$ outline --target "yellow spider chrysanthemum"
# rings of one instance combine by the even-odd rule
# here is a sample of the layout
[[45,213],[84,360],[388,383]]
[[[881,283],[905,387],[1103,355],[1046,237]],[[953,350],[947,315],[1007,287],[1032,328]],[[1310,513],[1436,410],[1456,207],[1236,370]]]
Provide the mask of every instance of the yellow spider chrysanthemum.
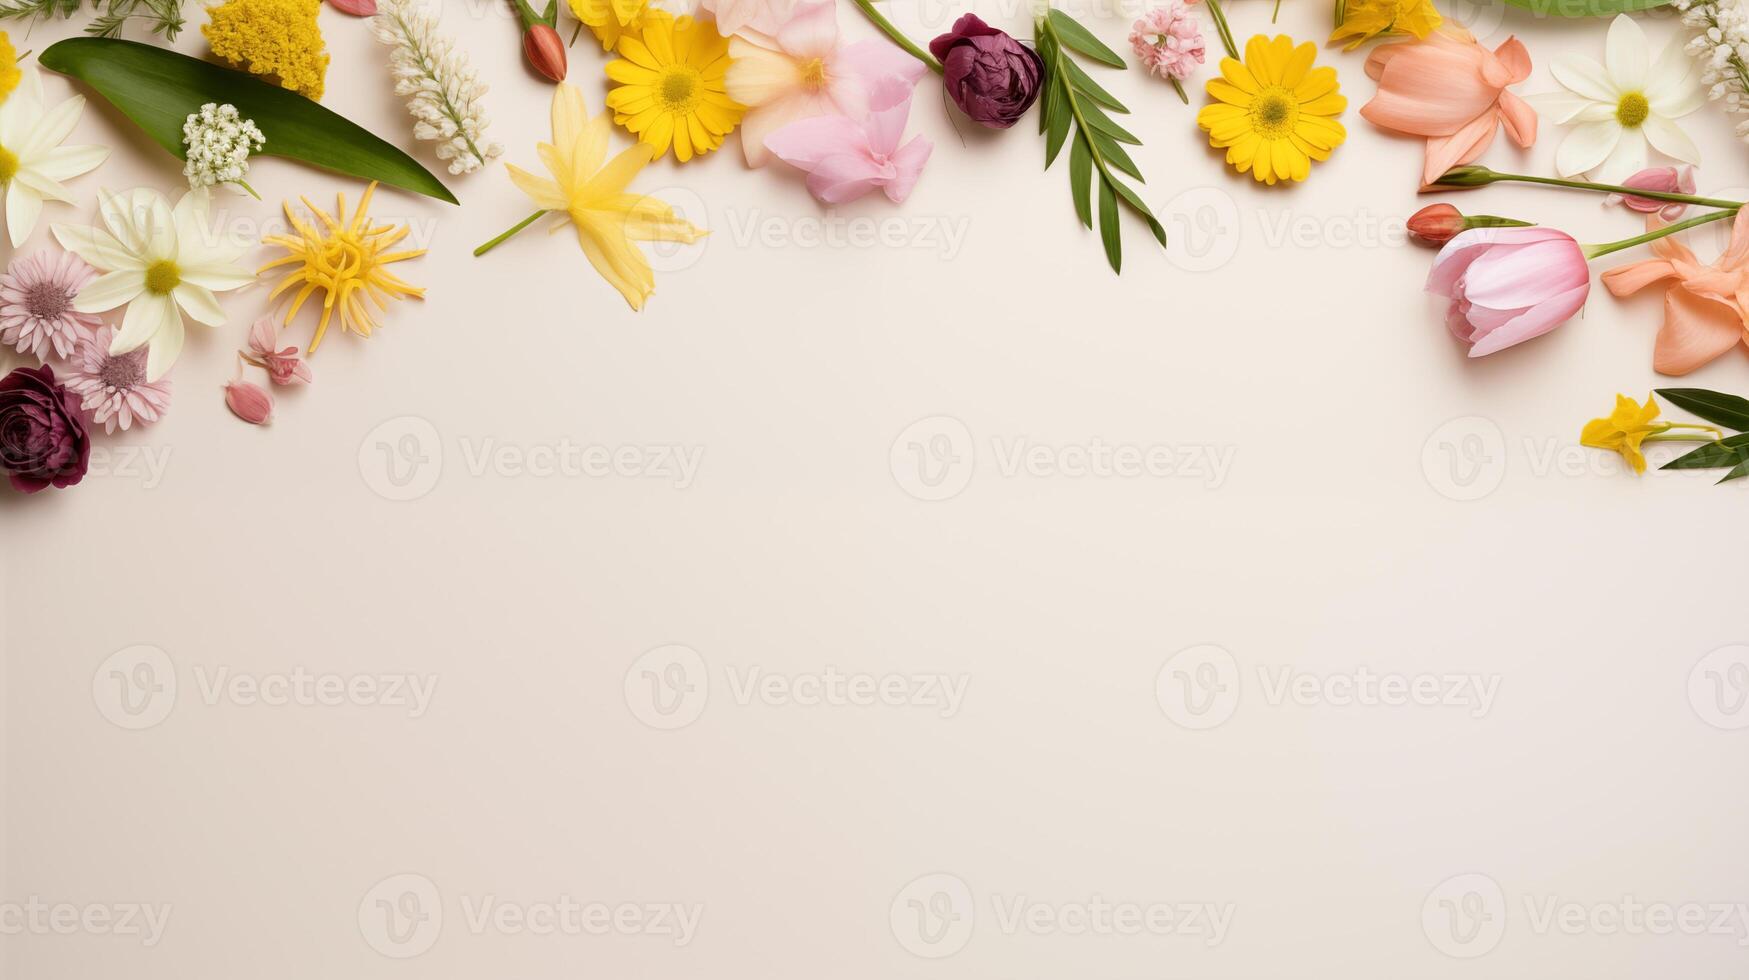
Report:
[[6,32],[0,30],[0,101],[4,101],[17,87],[23,75],[18,65],[17,51]]
[[289,201],[284,204],[285,215],[298,236],[264,236],[262,244],[282,246],[290,254],[260,267],[257,274],[282,266],[294,266],[275,286],[268,299],[275,298],[295,286],[302,285],[284,319],[288,325],[311,294],[319,289],[324,292],[322,316],[308,349],[313,354],[320,345],[334,311],[339,310],[341,328],[369,338],[376,324],[364,300],[367,296],[378,309],[387,312],[389,302],[407,297],[423,299],[424,289],[410,285],[386,270],[390,264],[424,255],[426,249],[387,251],[410,232],[408,226],[370,225],[366,214],[377,183],[373,181],[366,189],[350,222],[346,219],[344,194],[338,196],[337,216],[331,216],[300,197],[304,205],[320,222],[320,229],[300,219]]
[[606,73],[617,85],[607,96],[607,105],[614,110],[614,121],[654,149],[654,158],[661,158],[672,144],[677,161],[683,162],[718,148],[738,124],[745,109],[726,94],[724,76],[731,62],[728,52],[729,40],[718,34],[713,23],[696,21],[690,16],[675,17],[657,9],[645,12],[641,37],[621,36],[617,48],[620,59],[607,64]]
[[[542,211],[564,216],[574,225],[581,248],[590,263],[637,311],[655,289],[651,265],[633,241],[696,242],[707,233],[677,215],[670,206],[658,199],[626,192],[627,185],[655,155],[648,144],[637,144],[607,160],[611,131],[608,111],[589,118],[579,89],[563,82],[555,87],[551,109],[552,143],[540,143],[536,150],[553,177],[543,178],[512,165],[506,166],[515,185],[531,198]],[[476,250],[476,255],[495,245],[496,241]]]
[[588,27],[601,44],[604,51],[613,51],[622,36],[640,37],[649,0],[568,0],[569,7],[578,20]]
[[1381,34],[1410,35],[1423,40],[1443,23],[1443,19],[1431,0],[1342,0],[1337,6],[1337,24],[1329,39],[1332,44],[1347,40],[1346,50],[1353,50],[1366,41]]
[[1247,43],[1244,62],[1224,57],[1220,63],[1221,78],[1210,79],[1205,88],[1214,101],[1198,112],[1198,125],[1209,132],[1210,146],[1227,149],[1226,161],[1241,173],[1250,171],[1256,180],[1272,185],[1283,180],[1303,181],[1309,174],[1312,161],[1323,161],[1347,138],[1345,128],[1334,118],[1346,108],[1346,98],[1340,94],[1334,67],[1313,67],[1317,48],[1311,41],[1297,46],[1284,34],[1271,39],[1258,34]]

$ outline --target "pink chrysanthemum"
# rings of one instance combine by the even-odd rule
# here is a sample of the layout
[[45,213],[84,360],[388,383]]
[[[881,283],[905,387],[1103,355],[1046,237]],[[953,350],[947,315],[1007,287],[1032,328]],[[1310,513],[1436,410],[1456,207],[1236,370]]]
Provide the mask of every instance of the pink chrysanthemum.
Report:
[[135,420],[144,425],[156,421],[169,409],[171,385],[168,379],[146,382],[147,349],[143,347],[122,355],[109,355],[114,330],[103,325],[95,334],[80,337],[70,362],[71,367],[64,381],[68,389],[83,396],[82,409],[94,412],[93,423],[103,423],[106,432],[113,433],[117,427],[126,431]]
[[1167,0],[1165,6],[1151,10],[1134,22],[1129,38],[1136,55],[1149,71],[1163,78],[1185,80],[1205,59],[1205,44],[1197,18],[1188,10],[1184,0]]
[[102,325],[100,319],[92,314],[76,312],[73,308],[73,297],[99,274],[94,269],[73,253],[38,251],[14,260],[0,278],[0,342],[45,361],[50,350],[63,359],[71,357],[79,340]]

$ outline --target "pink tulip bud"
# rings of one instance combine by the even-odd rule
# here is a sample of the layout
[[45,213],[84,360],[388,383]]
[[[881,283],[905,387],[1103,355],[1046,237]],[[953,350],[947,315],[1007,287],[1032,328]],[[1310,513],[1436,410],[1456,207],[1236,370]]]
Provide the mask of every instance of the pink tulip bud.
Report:
[[236,380],[225,384],[225,400],[230,411],[240,419],[252,425],[265,425],[272,421],[273,398],[266,390],[251,382]]
[[[1622,185],[1636,189],[1668,193],[1693,194],[1696,186],[1694,167],[1685,165],[1646,168],[1621,181]],[[1658,213],[1664,220],[1673,222],[1681,217],[1687,206],[1679,202],[1664,201],[1636,195],[1610,194],[1606,203],[1619,203],[1632,210],[1642,213]]]
[[554,82],[562,82],[567,76],[567,58],[564,43],[554,28],[544,23],[536,23],[526,29],[523,35],[523,44],[526,58],[532,67],[542,75]]

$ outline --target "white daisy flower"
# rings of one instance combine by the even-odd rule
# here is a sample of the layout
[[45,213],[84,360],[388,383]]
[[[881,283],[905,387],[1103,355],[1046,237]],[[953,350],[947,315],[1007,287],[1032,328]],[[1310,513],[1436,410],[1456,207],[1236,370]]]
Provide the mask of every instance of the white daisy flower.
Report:
[[214,293],[232,290],[254,281],[254,274],[237,264],[247,246],[226,241],[209,229],[208,193],[204,188],[187,192],[173,208],[158,191],[141,187],[126,194],[101,194],[99,211],[107,228],[54,224],[52,230],[59,242],[103,273],[74,296],[74,310],[96,314],[124,305],[128,306],[109,350],[114,356],[148,346],[146,380],[154,383],[168,372],[182,349],[184,338],[183,312],[205,326],[221,326],[226,319]]
[[1551,73],[1566,92],[1535,96],[1532,104],[1558,124],[1572,126],[1556,153],[1556,170],[1564,178],[1589,172],[1596,181],[1616,184],[1647,166],[1647,144],[1666,155],[1690,164],[1700,164],[1699,150],[1674,120],[1695,111],[1705,100],[1696,65],[1686,53],[1684,38],[1672,38],[1653,63],[1647,41],[1638,23],[1624,13],[1613,21],[1607,34],[1605,64],[1580,56],[1567,55],[1551,61]]
[[46,106],[40,73],[34,66],[23,68],[20,85],[0,107],[0,183],[5,185],[5,215],[10,243],[15,247],[21,245],[34,229],[45,199],[71,204],[75,200],[61,182],[94,170],[107,158],[108,149],[95,145],[61,146],[80,118],[86,100],[78,94],[51,109]]

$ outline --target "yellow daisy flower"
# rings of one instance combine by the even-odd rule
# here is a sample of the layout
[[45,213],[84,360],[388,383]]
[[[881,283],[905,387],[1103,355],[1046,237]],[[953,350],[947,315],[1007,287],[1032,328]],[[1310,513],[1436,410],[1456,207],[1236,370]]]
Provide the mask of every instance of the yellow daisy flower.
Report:
[[18,56],[15,48],[6,32],[0,30],[0,101],[4,101],[17,87],[23,75],[18,65]]
[[1336,26],[1329,39],[1331,43],[1349,40],[1344,50],[1353,50],[1366,41],[1382,34],[1410,35],[1423,40],[1442,24],[1443,20],[1432,0],[1340,0],[1337,7]]
[[640,37],[649,0],[568,0],[569,7],[580,22],[589,28],[601,44],[603,51],[613,51],[622,36]]
[[1345,128],[1334,118],[1345,109],[1348,100],[1340,94],[1335,69],[1327,66],[1313,68],[1317,46],[1310,41],[1299,45],[1283,34],[1270,39],[1258,34],[1247,42],[1244,62],[1224,57],[1219,65],[1222,77],[1209,80],[1205,88],[1214,101],[1198,112],[1198,125],[1209,133],[1210,146],[1227,149],[1226,161],[1240,173],[1250,172],[1257,181],[1272,185],[1283,180],[1303,181],[1309,174],[1312,161],[1324,161],[1346,138]]
[[671,146],[679,163],[718,148],[737,125],[745,109],[726,94],[724,76],[730,64],[728,40],[717,33],[714,23],[697,21],[689,15],[676,18],[660,10],[646,11],[641,38],[622,36],[616,48],[620,58],[606,65],[606,74],[617,84],[607,97],[607,104],[614,112],[614,122],[653,148],[653,159],[662,157]]
[[633,241],[695,242],[707,234],[676,214],[670,206],[655,198],[626,192],[627,185],[655,155],[648,143],[636,145],[607,160],[611,131],[608,112],[589,118],[579,89],[563,82],[556,86],[551,109],[552,143],[538,144],[538,154],[552,176],[549,180],[508,164],[511,180],[542,209],[518,226],[476,250],[478,256],[549,211],[565,217],[574,225],[581,248],[591,264],[637,311],[655,289],[652,267]]

